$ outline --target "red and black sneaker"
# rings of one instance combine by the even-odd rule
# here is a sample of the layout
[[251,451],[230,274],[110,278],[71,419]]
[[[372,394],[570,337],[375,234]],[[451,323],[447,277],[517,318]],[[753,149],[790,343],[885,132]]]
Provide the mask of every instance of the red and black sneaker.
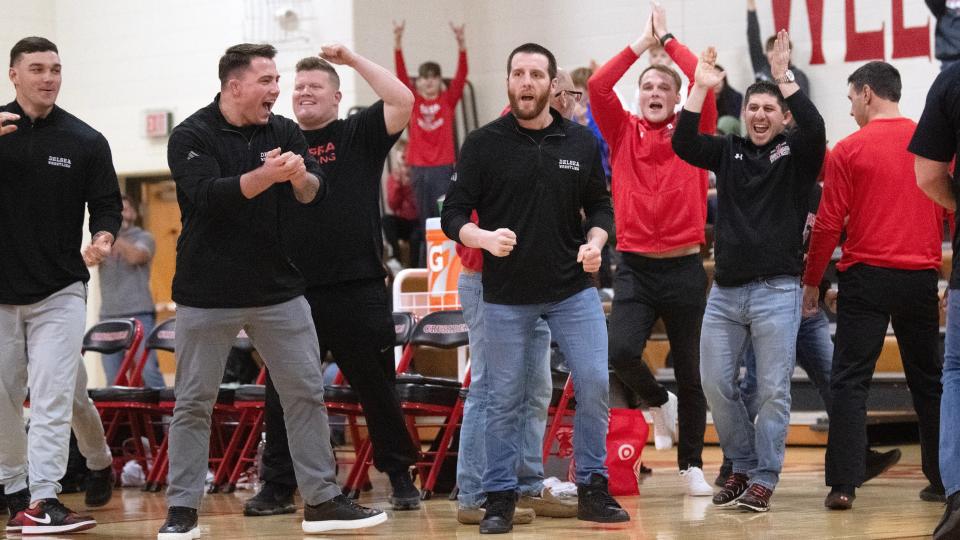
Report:
[[736,502],[737,507],[756,512],[767,512],[769,509],[769,501],[774,491],[760,484],[754,483],[747,490]]
[[727,478],[721,490],[713,497],[712,502],[715,506],[725,507],[734,505],[739,497],[746,491],[749,479],[747,475],[740,473],[732,473]]
[[25,535],[38,534],[53,534],[80,531],[90,529],[96,526],[96,522],[92,517],[82,516],[64,506],[58,499],[51,498],[37,501],[33,503],[25,510],[19,513],[14,519],[19,521],[21,528],[20,532]]
[[28,508],[30,501],[30,493],[28,487],[15,493],[6,495],[6,500],[10,518],[7,523],[6,528],[7,533],[19,533],[22,526],[21,522],[17,519],[19,514],[24,510]]

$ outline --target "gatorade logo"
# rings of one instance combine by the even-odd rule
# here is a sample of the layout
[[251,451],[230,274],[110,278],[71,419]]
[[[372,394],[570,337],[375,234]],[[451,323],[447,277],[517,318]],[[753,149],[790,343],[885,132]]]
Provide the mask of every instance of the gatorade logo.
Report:
[[627,443],[619,446],[617,453],[619,460],[624,461],[628,461],[636,456],[636,448],[631,444]]
[[435,245],[430,247],[428,258],[431,272],[441,272],[444,268],[443,245]]

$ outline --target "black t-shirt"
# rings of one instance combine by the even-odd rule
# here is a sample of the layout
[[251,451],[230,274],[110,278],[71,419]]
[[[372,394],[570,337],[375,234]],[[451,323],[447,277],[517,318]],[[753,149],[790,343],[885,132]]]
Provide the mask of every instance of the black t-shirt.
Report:
[[[960,160],[960,62],[940,73],[929,90],[924,110],[908,149],[912,153],[931,160],[948,163],[956,157]],[[949,286],[953,289],[960,289],[960,235],[954,234],[953,243],[953,270]],[[957,182],[957,176],[955,171],[952,186],[954,197],[960,199]],[[960,212],[956,212],[955,218],[960,226]]]
[[518,125],[517,127],[520,132],[525,135],[529,137],[538,145],[540,145],[547,134],[550,133],[550,125],[549,125],[542,129],[538,130],[529,129]]
[[366,109],[345,119],[338,119],[322,129],[303,132],[310,152],[319,162],[328,182],[328,193],[324,200],[313,206],[290,205],[290,212],[284,212],[282,235],[286,251],[306,278],[308,287],[362,279],[385,277],[382,261],[381,198],[381,179],[385,159],[401,133],[389,135],[385,124],[383,102],[379,101]]

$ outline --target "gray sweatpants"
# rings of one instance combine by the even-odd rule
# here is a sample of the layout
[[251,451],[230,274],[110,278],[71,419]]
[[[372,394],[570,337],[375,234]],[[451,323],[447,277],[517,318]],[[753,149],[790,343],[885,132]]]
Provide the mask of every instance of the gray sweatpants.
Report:
[[[68,456],[69,437],[74,411],[79,411],[78,438],[85,456],[93,459],[93,465],[102,468],[109,464],[109,452],[106,448],[99,417],[85,396],[86,379],[80,356],[86,313],[86,284],[77,282],[34,304],[26,305],[0,305],[0,422],[4,432],[0,439],[0,481],[8,494],[26,488],[29,471],[31,501],[56,497],[61,488],[58,481],[65,473]],[[23,404],[29,384],[31,428],[27,436],[23,428]]]
[[334,454],[331,447],[325,405],[323,401],[323,381],[317,336],[306,300],[301,296],[283,303],[267,307],[203,309],[178,305],[175,341],[177,365],[175,385],[176,404],[169,432],[169,468],[167,497],[168,505],[199,509],[208,463],[211,416],[229,352],[240,329],[244,329],[269,368],[283,407],[292,460],[301,495],[306,504],[315,505],[333,498],[342,492],[336,483]]

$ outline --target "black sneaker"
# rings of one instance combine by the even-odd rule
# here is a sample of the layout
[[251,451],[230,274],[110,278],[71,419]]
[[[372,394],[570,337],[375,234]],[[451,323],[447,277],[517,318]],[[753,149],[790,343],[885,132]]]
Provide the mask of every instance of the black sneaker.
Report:
[[387,516],[383,511],[364,507],[356,504],[348,498],[341,494],[325,502],[315,505],[304,505],[304,519],[302,523],[302,530],[306,533],[319,533],[337,530],[348,530],[359,529],[374,526],[387,521]]
[[833,486],[830,492],[825,499],[824,504],[825,507],[832,510],[848,510],[852,508],[853,502],[856,498],[856,487],[848,485],[842,485],[840,486]]
[[5,495],[7,508],[9,512],[9,519],[5,530],[9,533],[21,532],[21,524],[17,517],[19,513],[27,509],[30,503],[30,493],[27,487],[17,492]]
[[420,505],[420,493],[414,484],[409,471],[405,470],[404,471],[389,473],[389,477],[392,488],[392,492],[390,498],[390,502],[393,509],[398,511],[419,509]]
[[740,508],[756,512],[767,512],[769,509],[769,501],[774,491],[760,484],[754,483],[747,489],[745,493],[736,500],[736,505]]
[[264,482],[259,492],[245,502],[243,514],[247,516],[266,516],[292,513],[296,512],[296,506],[294,502],[294,497],[295,487],[269,482]]
[[727,478],[721,490],[712,498],[712,503],[717,506],[723,507],[735,505],[737,500],[747,489],[749,480],[747,475],[740,473],[732,473]]
[[517,495],[514,490],[505,490],[507,491],[486,492],[486,506],[485,513],[479,524],[479,532],[482,534],[505,534],[512,530],[514,514],[515,515]]
[[86,477],[85,506],[89,507],[100,507],[105,505],[111,500],[113,487],[115,484],[115,474],[111,465],[106,468],[101,470],[91,470]]
[[589,484],[577,484],[578,498],[578,505],[577,518],[580,520],[604,523],[611,523],[626,522],[630,520],[630,516],[609,493],[607,477],[595,473],[590,476]]
[[90,529],[96,526],[96,522],[92,517],[80,515],[64,506],[58,499],[51,498],[34,501],[27,509],[20,512],[10,521],[19,521],[21,534],[50,535],[59,533],[76,532]]
[[726,481],[733,472],[733,467],[732,462],[724,457],[721,467],[717,476],[714,481],[714,485],[723,488],[725,485]]
[[864,483],[882,474],[891,468],[899,462],[902,456],[900,449],[895,449],[885,452],[879,452],[868,448],[865,460],[865,472]]
[[954,540],[960,537],[960,491],[949,497],[943,517],[933,533],[933,540]]
[[178,506],[171,506],[168,510],[167,518],[157,535],[157,540],[193,540],[201,537],[201,533],[198,523],[198,514],[196,509]]
[[922,501],[945,503],[947,499],[946,498],[944,487],[936,487],[931,484],[929,484],[919,492],[919,497]]

